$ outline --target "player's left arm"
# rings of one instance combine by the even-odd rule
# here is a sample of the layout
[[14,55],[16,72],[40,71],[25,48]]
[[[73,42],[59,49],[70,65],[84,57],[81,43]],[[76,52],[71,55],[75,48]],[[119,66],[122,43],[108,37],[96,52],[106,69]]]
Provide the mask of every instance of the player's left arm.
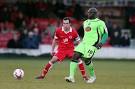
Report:
[[75,32],[75,40],[74,44],[77,45],[80,43],[80,38],[76,30]]
[[79,34],[77,38],[75,38],[75,45],[78,45],[80,43],[80,39]]
[[99,28],[99,29],[101,32],[101,38],[100,42],[96,45],[97,49],[100,49],[106,42],[108,38],[108,31],[106,26],[105,23],[102,23]]
[[103,44],[105,44],[108,38],[108,33],[106,25],[104,28],[104,33],[102,34],[101,41],[99,41]]

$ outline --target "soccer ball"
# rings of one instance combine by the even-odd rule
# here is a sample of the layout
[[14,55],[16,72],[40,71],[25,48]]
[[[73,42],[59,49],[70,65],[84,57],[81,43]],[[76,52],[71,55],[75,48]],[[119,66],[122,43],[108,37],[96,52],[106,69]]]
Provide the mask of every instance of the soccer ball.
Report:
[[14,78],[19,80],[23,78],[24,76],[24,71],[21,69],[15,69],[13,73],[13,76]]

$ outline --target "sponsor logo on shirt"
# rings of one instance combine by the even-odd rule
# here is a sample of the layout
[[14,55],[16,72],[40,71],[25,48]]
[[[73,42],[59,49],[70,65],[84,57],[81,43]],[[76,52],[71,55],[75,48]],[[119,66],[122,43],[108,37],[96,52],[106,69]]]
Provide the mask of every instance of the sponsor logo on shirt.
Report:
[[72,39],[72,36],[69,36],[69,39]]
[[91,28],[90,27],[86,27],[85,30],[87,32],[91,31]]

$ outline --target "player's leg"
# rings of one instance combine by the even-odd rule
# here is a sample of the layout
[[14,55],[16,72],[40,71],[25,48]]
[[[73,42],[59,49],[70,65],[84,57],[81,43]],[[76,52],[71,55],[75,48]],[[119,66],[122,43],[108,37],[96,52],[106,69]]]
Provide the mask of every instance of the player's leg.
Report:
[[88,76],[87,78],[85,67],[81,58],[80,59],[78,64],[79,68],[79,69],[84,80],[88,80]]
[[[69,77],[65,77],[65,80],[68,82],[75,82],[74,77],[77,67],[78,63],[78,59],[76,62],[72,61],[70,63],[70,72],[69,70],[70,74],[69,72]],[[69,53],[68,51],[68,56],[72,59],[70,60],[74,60],[72,58],[74,53],[72,49]]]
[[87,80],[88,79],[86,75],[85,67],[82,61],[82,57],[85,53],[85,50],[86,48],[84,43],[80,43],[75,49],[75,50],[77,54],[76,56],[75,54],[73,59],[75,59],[79,60],[78,67],[79,65],[79,69],[82,75],[84,80]]
[[73,59],[70,64],[70,73],[69,77],[65,77],[66,81],[71,82],[76,82],[74,81],[74,77],[76,70],[78,64],[79,66],[79,68],[84,79],[85,77],[86,79],[86,74],[84,65],[82,61],[81,59],[80,61],[81,55],[79,52],[75,52],[74,57],[73,55]]
[[74,77],[77,67],[78,63],[74,62],[71,61],[70,64],[70,72],[68,77],[65,77],[65,79],[67,82],[71,82],[74,83],[75,82],[75,78]]
[[[96,78],[95,72],[94,71],[94,67],[92,61],[92,59],[97,49],[93,46],[90,47],[86,49],[88,50],[86,50],[84,55],[84,59],[87,69],[89,73],[90,78],[87,82],[87,83],[91,83],[95,82]],[[87,47],[88,47],[88,46],[87,45]]]
[[[89,79],[87,82],[87,83],[91,83],[95,82],[96,78],[95,71],[94,70],[94,66],[91,60],[92,59],[85,59],[86,68],[87,68],[90,78]],[[86,60],[87,60],[87,61],[86,62]]]
[[92,62],[88,65],[86,65],[87,69],[89,69],[90,78],[91,77],[96,77],[94,69],[94,66]]
[[71,60],[70,65],[70,75],[68,75],[72,78],[74,78],[75,73],[77,68],[78,63],[76,62],[72,62]]
[[[70,72],[69,77],[65,77],[65,79],[66,79],[70,78],[74,80],[74,76],[77,68],[78,63],[78,59],[76,62],[72,61],[70,63]],[[74,55],[74,50],[72,49],[67,52],[68,53],[68,57],[72,60],[74,59],[72,59]]]
[[54,63],[57,62],[57,58],[58,60],[57,56],[53,56],[51,60],[46,64],[44,68],[43,68],[40,76],[36,77],[36,79],[43,79],[51,68],[52,68]]
[[43,79],[51,68],[52,68],[54,63],[58,61],[62,61],[65,57],[65,52],[64,54],[63,50],[59,50],[52,58],[45,66],[42,71],[40,76],[36,78],[39,79]]

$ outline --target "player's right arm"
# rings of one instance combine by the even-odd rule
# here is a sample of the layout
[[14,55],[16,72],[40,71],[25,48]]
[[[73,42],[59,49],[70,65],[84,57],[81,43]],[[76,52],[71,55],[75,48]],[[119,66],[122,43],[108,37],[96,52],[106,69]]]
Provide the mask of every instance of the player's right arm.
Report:
[[53,41],[52,40],[52,44],[51,55],[54,55],[55,53],[55,49],[58,45],[58,39],[57,32],[56,30]]
[[55,53],[55,49],[57,45],[57,40],[54,38],[52,42],[52,46],[51,55],[54,55]]

